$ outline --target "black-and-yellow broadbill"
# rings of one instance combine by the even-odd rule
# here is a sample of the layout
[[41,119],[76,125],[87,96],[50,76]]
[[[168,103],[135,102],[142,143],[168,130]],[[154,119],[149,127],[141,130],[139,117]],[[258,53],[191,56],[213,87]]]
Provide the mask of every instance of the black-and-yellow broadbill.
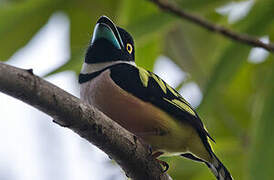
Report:
[[213,140],[205,128],[198,115],[186,100],[174,89],[165,82],[157,75],[140,67],[136,66],[135,61],[135,56],[134,41],[130,34],[123,29],[117,26],[106,16],[100,17],[95,26],[92,38],[86,53],[85,60],[79,78],[81,99],[95,107],[101,111],[109,117],[134,134],[151,147],[153,155],[160,156],[170,156],[177,155],[197,161],[205,163],[211,170],[218,180],[232,180],[231,175],[214,153],[209,141]]

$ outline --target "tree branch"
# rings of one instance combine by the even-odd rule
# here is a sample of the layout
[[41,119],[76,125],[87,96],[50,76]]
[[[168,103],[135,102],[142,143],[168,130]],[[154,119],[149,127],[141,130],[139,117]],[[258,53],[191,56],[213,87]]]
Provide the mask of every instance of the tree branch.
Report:
[[101,149],[117,162],[125,172],[128,177],[137,180],[142,180],[146,179],[153,180],[164,180],[171,179],[167,174],[162,173],[162,169],[158,162],[155,161],[146,147],[144,147],[136,137],[113,121],[96,109],[84,103],[79,99],[48,82],[34,75],[31,70],[24,70],[1,63],[0,64],[0,91],[23,101],[51,116],[55,122],[62,126],[67,127]]
[[168,1],[166,0],[149,0],[151,1],[157,5],[157,6],[165,11],[169,12],[173,14],[189,21],[207,29],[214,32],[221,34],[226,37],[239,42],[249,45],[249,46],[260,47],[271,52],[274,52],[274,44],[272,43],[265,43],[258,39],[250,36],[246,34],[240,34],[219,25],[216,25],[200,17],[186,12],[172,4],[168,3]]

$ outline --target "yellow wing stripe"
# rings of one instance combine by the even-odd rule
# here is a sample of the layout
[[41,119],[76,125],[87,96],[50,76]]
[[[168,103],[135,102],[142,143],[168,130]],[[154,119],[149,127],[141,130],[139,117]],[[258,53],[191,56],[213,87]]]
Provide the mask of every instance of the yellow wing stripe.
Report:
[[167,84],[166,85],[167,89],[169,89],[169,90],[174,96],[179,97],[181,101],[182,101],[189,106],[191,106],[180,94],[175,91],[172,87]]
[[154,74],[153,73],[151,74],[147,71],[144,69],[140,67],[138,67],[139,71],[139,76],[144,87],[147,87],[148,85],[149,77],[151,76],[157,83],[166,95],[167,92],[166,87],[164,82]]
[[138,67],[139,71],[139,76],[144,87],[147,87],[148,85],[149,77],[150,75],[145,69]]
[[176,99],[168,100],[170,99],[164,98],[163,99],[183,110],[186,111],[194,116],[196,116],[195,112],[191,109],[189,103],[184,99],[171,87],[167,84],[166,84],[159,78],[154,74],[152,72],[151,74],[147,71],[144,69],[140,67],[138,67],[139,71],[139,76],[142,83],[144,87],[148,87],[149,77],[152,77],[158,84],[165,94],[167,93],[167,89],[175,96],[180,98],[180,100]]
[[[214,153],[214,148],[213,150],[211,140],[209,137],[210,136],[207,136],[207,140],[209,144],[209,145],[211,148]],[[208,131],[205,125],[203,123],[203,127],[208,134]]]
[[178,97],[179,95],[174,89],[167,84],[166,85],[167,89],[169,89],[169,90],[174,96]]
[[196,116],[195,112],[186,104],[183,102],[176,99],[170,100],[166,98],[162,98],[165,100],[181,109],[186,111],[194,116]]
[[188,112],[194,116],[196,116],[195,112],[186,104],[183,102],[176,99],[173,99],[175,100],[171,100],[180,107]]
[[189,106],[191,106],[184,98],[180,96],[180,100],[182,101]]
[[166,87],[163,81],[154,74],[151,74],[151,77],[154,78],[154,79],[158,84],[166,95],[167,92]]

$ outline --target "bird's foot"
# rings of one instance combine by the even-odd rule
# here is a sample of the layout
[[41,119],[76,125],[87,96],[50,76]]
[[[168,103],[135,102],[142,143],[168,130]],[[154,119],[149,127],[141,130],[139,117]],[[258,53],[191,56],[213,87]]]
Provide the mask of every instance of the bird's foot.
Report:
[[146,143],[143,139],[139,137],[134,135],[133,138],[136,145],[137,145],[137,141],[138,141],[145,147],[149,149],[149,152],[152,157],[160,164],[164,167],[163,173],[167,171],[169,168],[169,166],[167,162],[157,159],[157,158],[163,154],[164,154],[163,152],[159,151],[153,152],[153,150],[152,146]]
[[164,173],[169,169],[169,164],[167,162],[157,159],[155,160],[158,162],[163,166],[164,166],[163,174]]
[[153,153],[152,156],[157,162],[163,166],[164,166],[165,169],[162,171],[165,172],[169,169],[169,166],[167,162],[157,159],[157,158],[163,154],[163,152],[157,151]]

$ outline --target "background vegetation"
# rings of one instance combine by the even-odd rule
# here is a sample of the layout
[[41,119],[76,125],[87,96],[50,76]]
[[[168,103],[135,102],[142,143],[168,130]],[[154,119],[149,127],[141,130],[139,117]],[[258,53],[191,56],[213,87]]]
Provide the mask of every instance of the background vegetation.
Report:
[[[155,5],[145,0],[77,0],[0,0],[0,61],[6,61],[19,49],[25,46],[38,31],[48,20],[53,13],[60,11],[68,16],[70,23],[70,48],[71,56],[67,63],[50,73],[51,74],[67,70],[71,70],[79,73],[86,48],[91,36],[92,29],[98,17],[104,14],[108,16],[131,33],[135,39],[137,64],[146,68],[152,70],[156,59],[161,55],[167,56],[173,61],[185,72],[189,74],[176,89],[180,89],[186,82],[196,82],[203,92],[203,99],[197,110],[210,133],[215,139],[217,143],[213,145],[217,154],[230,171],[235,179],[255,180],[260,179],[266,180],[274,177],[273,165],[274,159],[274,133],[273,129],[274,123],[274,55],[266,52],[262,55],[257,53],[258,58],[262,61],[254,63],[250,53],[255,50],[251,47],[229,39],[188,22],[161,11]],[[268,36],[270,41],[274,42],[274,0],[252,0],[252,6],[245,16],[233,23],[229,23],[228,16],[217,13],[216,9],[232,2],[228,0],[176,0],[178,6],[187,11],[201,16],[217,24],[221,24],[235,31],[258,37]],[[163,159],[170,163],[169,174],[175,179],[204,180],[213,178],[206,166],[177,157]]]

